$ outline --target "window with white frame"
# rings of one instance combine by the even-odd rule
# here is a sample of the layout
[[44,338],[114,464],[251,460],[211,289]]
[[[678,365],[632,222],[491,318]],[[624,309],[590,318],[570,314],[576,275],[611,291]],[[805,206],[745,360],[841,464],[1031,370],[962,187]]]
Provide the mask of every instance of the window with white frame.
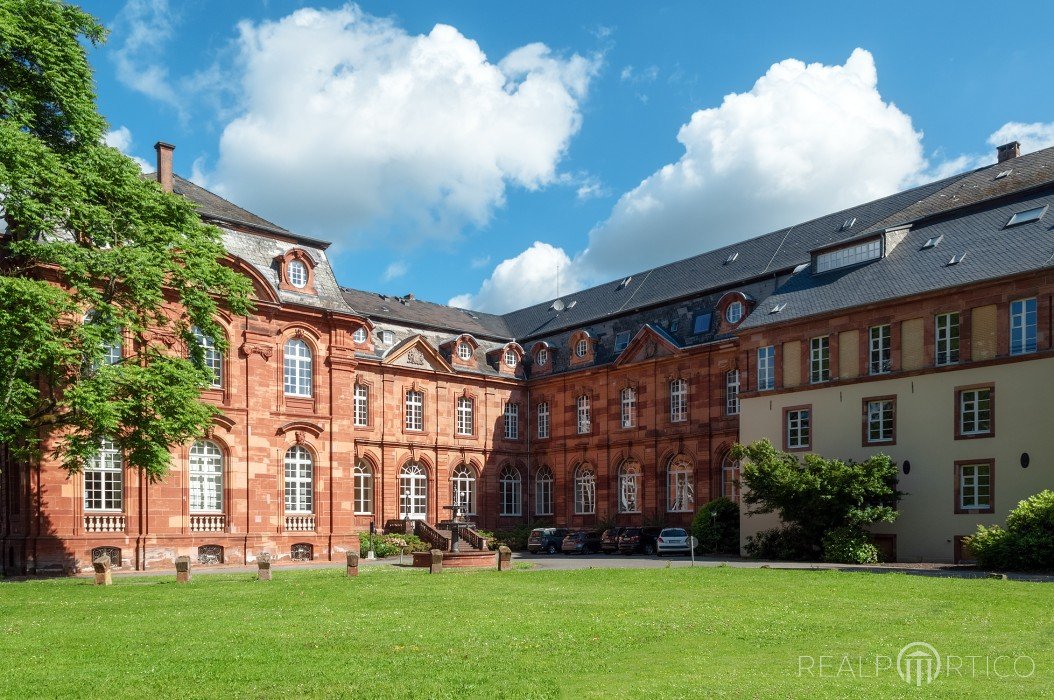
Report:
[[366,342],[367,338],[367,333],[365,327],[358,327],[354,332],[352,337],[354,342],[361,344]]
[[519,404],[509,402],[505,404],[504,417],[504,436],[506,440],[519,440]]
[[550,417],[549,404],[545,402],[537,404],[537,435],[539,439],[545,439],[550,437]]
[[553,515],[553,490],[554,478],[550,467],[543,467],[535,474],[535,515]]
[[730,303],[727,308],[725,313],[726,321],[730,324],[737,324],[742,319],[744,310],[742,302],[737,300]]
[[739,369],[735,369],[726,372],[726,415],[738,415],[740,411],[740,401],[739,397],[740,381]]
[[621,428],[633,428],[636,424],[636,390],[632,387],[626,387],[621,390]]
[[880,258],[882,249],[882,243],[880,239],[875,239],[870,241],[816,255],[816,269],[817,273],[848,266]]
[[1016,355],[1032,353],[1037,350],[1037,299],[1033,298],[1017,300],[1010,303],[1010,355]]
[[468,465],[462,463],[455,468],[451,476],[452,488],[452,502],[462,507],[466,515],[476,514],[476,475],[474,469]]
[[775,386],[775,350],[774,346],[770,345],[757,348],[757,388],[759,391],[772,390]]
[[640,496],[641,486],[641,469],[638,463],[630,461],[622,464],[618,474],[618,509],[620,513],[635,513],[641,510]]
[[380,335],[382,344],[389,345],[394,344],[394,332],[387,330],[383,330]]
[[369,425],[369,387],[361,383],[356,383],[354,387],[353,402],[353,417],[354,425],[358,427],[365,427]]
[[542,348],[537,351],[536,358],[536,364],[540,367],[545,367],[548,363],[548,349]]
[[500,516],[520,516],[522,511],[521,479],[519,470],[511,465],[505,465],[499,476]]
[[204,357],[204,365],[211,372],[210,385],[213,389],[222,387],[223,368],[223,357],[212,338],[205,335],[196,325],[192,330],[195,340],[202,349]]
[[576,344],[576,356],[580,357],[585,357],[588,352],[588,341],[585,339],[580,339]]
[[959,312],[940,314],[935,317],[935,365],[940,366],[956,364],[959,360],[959,333],[960,323]]
[[308,278],[307,269],[304,263],[298,260],[292,260],[287,265],[287,274],[290,284],[297,288],[302,288],[306,287]]
[[740,462],[736,460],[729,454],[725,454],[722,463],[722,496],[738,503],[740,499]]
[[687,420],[688,385],[686,379],[679,378],[671,381],[669,385],[670,397],[670,422],[682,422]]
[[895,403],[893,399],[876,399],[867,401],[867,443],[879,443],[890,442],[894,440],[895,412]]
[[189,458],[189,509],[191,513],[223,513],[224,461],[222,450],[217,444],[211,441],[197,441],[191,446]]
[[423,392],[410,389],[405,392],[405,420],[404,424],[406,430],[420,431],[423,430]]
[[676,456],[668,463],[667,474],[667,511],[672,512],[690,512],[694,510],[694,476],[692,464],[688,459],[682,456]]
[[892,370],[891,357],[891,327],[889,324],[870,327],[869,332],[869,374],[876,375],[888,373]]
[[828,336],[816,337],[810,340],[810,379],[811,383],[819,383],[828,381],[830,378],[830,341]]
[[312,365],[313,360],[311,350],[305,341],[293,337],[284,344],[284,391],[287,396],[302,397],[312,397],[313,376]]
[[576,403],[577,413],[577,434],[589,434],[591,427],[590,398],[586,395],[580,395],[577,399]]
[[992,432],[991,410],[992,406],[992,388],[974,388],[959,391],[959,420],[960,436],[976,436],[987,435]]
[[459,435],[470,435],[474,434],[474,400],[468,397],[458,397],[456,404],[456,433]]
[[504,362],[507,367],[516,367],[518,363],[518,359],[517,354],[514,350],[509,349],[504,352]]
[[88,461],[83,471],[84,485],[84,511],[123,511],[123,456],[115,443],[107,439],[103,439],[97,452]]
[[[102,351],[101,364],[113,365],[119,363],[123,356],[123,348],[122,331],[119,327],[115,331],[113,336],[103,340],[101,345]],[[84,318],[84,324],[93,324],[97,322],[99,315],[97,311],[93,310],[87,313]]]
[[988,510],[992,509],[992,476],[990,463],[959,464],[959,509],[963,511]]
[[810,447],[811,442],[810,408],[794,408],[786,411],[786,423],[785,428],[787,449],[806,449]]
[[466,342],[460,342],[457,346],[457,354],[459,358],[463,360],[467,360],[471,359],[473,352],[472,348],[470,344]]
[[615,340],[614,351],[617,353],[625,349],[629,344],[631,337],[630,331],[617,332]]
[[368,515],[373,513],[373,474],[372,469],[366,461],[359,459],[353,468],[354,486],[354,515]]
[[581,465],[576,469],[574,478],[575,500],[575,514],[594,514],[596,510],[596,482],[595,473],[592,468],[586,465]]
[[284,461],[285,483],[285,509],[286,513],[307,514],[313,512],[314,473],[312,456],[304,446],[295,445],[286,452]]

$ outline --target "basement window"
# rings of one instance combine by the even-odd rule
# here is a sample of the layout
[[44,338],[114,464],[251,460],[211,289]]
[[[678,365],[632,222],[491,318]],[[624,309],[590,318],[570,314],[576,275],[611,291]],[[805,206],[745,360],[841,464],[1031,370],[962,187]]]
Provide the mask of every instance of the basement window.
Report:
[[1030,209],[1015,213],[1003,228],[1008,228],[1017,225],[1041,220],[1048,209],[1048,204],[1043,206]]

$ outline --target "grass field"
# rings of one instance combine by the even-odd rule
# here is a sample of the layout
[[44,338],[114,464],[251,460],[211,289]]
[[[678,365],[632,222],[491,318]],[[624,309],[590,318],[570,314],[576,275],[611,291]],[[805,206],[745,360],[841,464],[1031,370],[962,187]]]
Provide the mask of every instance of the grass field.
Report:
[[[199,575],[187,586],[168,578],[116,578],[113,587],[98,588],[85,578],[0,584],[0,697],[50,697],[161,698],[228,697],[867,697],[1042,697],[1054,695],[1054,585],[817,571],[752,570],[725,568],[566,571],[450,572],[435,577],[421,571],[371,566],[356,579],[346,579],[341,570],[284,571],[278,567],[270,583],[246,574]],[[929,641],[942,655],[1009,657],[986,672],[983,658],[921,688],[908,687],[894,670],[875,671],[907,643]],[[1018,678],[1009,659],[1025,655],[1034,660],[1034,674]],[[1018,674],[1025,675],[1033,668],[1019,659]],[[820,676],[820,655],[829,657]]]

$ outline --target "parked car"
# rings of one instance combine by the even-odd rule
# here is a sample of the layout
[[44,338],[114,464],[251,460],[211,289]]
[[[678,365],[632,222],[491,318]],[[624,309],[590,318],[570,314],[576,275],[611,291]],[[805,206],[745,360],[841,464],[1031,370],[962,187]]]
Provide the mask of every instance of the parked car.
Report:
[[530,533],[527,546],[529,552],[534,553],[545,552],[549,554],[554,554],[560,551],[564,537],[568,534],[567,528],[535,528]]
[[656,551],[659,556],[666,554],[690,554],[691,538],[688,532],[682,528],[665,528],[660,533],[656,541]]
[[641,553],[652,556],[656,551],[657,538],[662,529],[658,527],[630,527],[625,530],[619,539],[619,552],[623,554],[630,554]]
[[618,542],[619,538],[627,528],[624,527],[606,528],[601,537],[601,551],[606,554],[612,554],[618,552],[619,547]]
[[599,552],[601,544],[601,533],[594,531],[576,531],[566,535],[562,544],[562,550],[564,554],[578,553],[582,554]]

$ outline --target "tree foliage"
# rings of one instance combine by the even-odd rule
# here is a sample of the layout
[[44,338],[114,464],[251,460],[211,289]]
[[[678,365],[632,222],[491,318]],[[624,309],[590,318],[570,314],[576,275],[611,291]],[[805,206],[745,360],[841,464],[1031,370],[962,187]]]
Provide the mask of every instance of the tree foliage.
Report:
[[1054,491],[1045,490],[1018,503],[1017,507],[1008,515],[1005,529],[997,525],[991,527],[979,526],[977,532],[964,540],[964,544],[973,552],[979,565],[984,568],[1015,570],[1033,570],[1054,571]]
[[[68,469],[76,472],[106,436],[124,449],[126,462],[156,479],[167,471],[170,447],[201,434],[215,411],[199,401],[200,390],[210,379],[191,329],[197,326],[223,349],[227,343],[215,319],[219,305],[235,316],[250,311],[250,282],[220,262],[224,255],[219,229],[203,224],[191,204],[143,177],[135,163],[103,142],[106,125],[98,110],[85,44],[100,44],[106,33],[95,19],[78,9],[53,0],[0,0],[0,207],[5,227],[0,254],[0,439],[26,457],[49,438]],[[106,346],[123,340],[125,351],[121,361],[109,365],[103,360]]]
[[806,454],[801,461],[796,455],[777,450],[768,440],[761,440],[748,445],[735,445],[731,453],[734,459],[743,460],[742,479],[746,487],[743,497],[750,514],[776,513],[784,523],[796,529],[796,541],[803,543],[816,553],[822,552],[825,535],[842,527],[858,531],[869,525],[878,522],[893,522],[897,516],[895,504],[903,494],[897,490],[897,466],[887,455],[873,455],[864,462],[830,459],[814,454]]
[[738,554],[740,543],[740,515],[739,506],[728,497],[719,497],[702,506],[695,515],[691,527],[691,533],[698,541],[698,552],[705,554]]

